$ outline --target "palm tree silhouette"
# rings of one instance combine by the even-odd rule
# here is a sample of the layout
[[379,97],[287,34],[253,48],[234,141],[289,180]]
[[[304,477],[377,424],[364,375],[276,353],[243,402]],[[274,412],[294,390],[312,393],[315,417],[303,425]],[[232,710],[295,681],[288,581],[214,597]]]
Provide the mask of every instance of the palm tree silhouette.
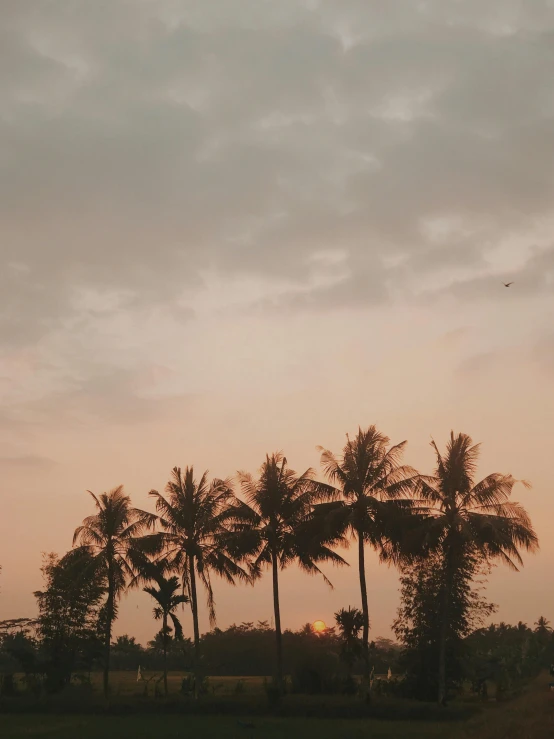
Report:
[[439,648],[439,704],[444,704],[446,696],[446,650],[449,608],[456,574],[469,554],[475,554],[488,561],[498,559],[516,571],[522,563],[520,548],[532,552],[538,550],[538,540],[526,511],[516,502],[508,501],[516,480],[510,475],[492,473],[476,484],[474,480],[480,448],[468,435],[461,433],[455,436],[452,431],[445,455],[441,454],[435,442],[430,442],[436,454],[437,465],[434,477],[421,476],[418,493],[430,508],[431,517],[426,523],[429,541],[441,554],[444,578],[441,628]]
[[154,608],[153,613],[156,620],[162,620],[162,629],[161,629],[163,649],[164,679],[164,690],[166,697],[168,694],[167,671],[167,650],[171,629],[168,623],[168,618],[172,620],[174,629],[175,639],[181,640],[183,636],[183,629],[175,611],[180,604],[188,603],[189,599],[187,595],[180,593],[181,585],[177,576],[164,577],[164,563],[157,563],[147,568],[145,574],[149,579],[155,582],[156,586],[152,585],[142,588],[147,593],[158,603]]
[[365,682],[369,681],[370,674],[369,655],[369,615],[365,567],[365,544],[369,545],[378,551],[382,561],[396,561],[401,555],[401,548],[409,517],[414,506],[413,500],[407,497],[417,486],[418,474],[412,467],[400,464],[406,441],[388,448],[390,440],[373,425],[366,430],[359,429],[355,439],[348,437],[341,456],[334,455],[331,451],[318,447],[321,452],[321,462],[325,475],[331,484],[327,486],[320,485],[322,497],[326,493],[330,501],[317,505],[316,516],[325,518],[329,540],[348,545],[348,533],[358,540],[358,561],[363,620],[362,647]]
[[546,636],[552,633],[553,631],[552,627],[550,626],[550,622],[544,617],[542,615],[534,625],[535,627],[534,631],[542,636]]
[[321,574],[327,583],[332,585],[316,564],[327,560],[337,564],[346,564],[344,560],[315,535],[315,529],[308,527],[313,506],[320,498],[320,493],[313,483],[314,471],[310,468],[300,475],[288,467],[286,458],[280,452],[267,456],[259,471],[259,477],[256,481],[250,473],[238,472],[238,478],[246,502],[240,501],[228,511],[227,517],[235,534],[235,549],[241,556],[254,558],[251,564],[252,577],[259,577],[264,566],[270,566],[272,570],[273,598],[277,658],[276,681],[279,692],[283,691],[283,658],[279,587],[279,570],[295,562],[308,574]]
[[341,655],[343,660],[347,666],[349,676],[351,676],[353,664],[362,651],[362,644],[358,634],[363,629],[364,619],[362,611],[356,608],[350,607],[347,609],[341,609],[334,614],[335,620],[338,627],[340,636],[342,640]]
[[228,534],[224,526],[224,516],[227,506],[236,501],[228,480],[215,479],[209,483],[207,470],[199,480],[195,480],[193,467],[186,467],[184,473],[177,467],[172,470],[171,478],[165,487],[166,497],[153,489],[149,494],[155,498],[161,532],[145,538],[145,547],[153,553],[162,553],[169,569],[179,574],[188,593],[193,619],[194,647],[195,696],[198,696],[200,681],[200,637],[198,613],[197,576],[206,590],[210,624],[215,626],[215,605],[210,575],[213,571],[231,584],[235,584],[235,579],[249,581],[250,577],[229,553],[226,541]]
[[124,494],[122,485],[108,492],[97,496],[88,491],[94,500],[98,512],[84,519],[83,523],[74,532],[73,545],[79,544],[78,548],[91,555],[93,569],[104,579],[107,589],[107,600],[103,609],[104,625],[104,652],[103,683],[104,695],[108,698],[111,636],[113,622],[117,614],[117,602],[128,585],[133,586],[137,583],[136,573],[144,566],[144,558],[137,546],[137,541],[155,522],[155,516],[144,511],[132,507],[130,498]]

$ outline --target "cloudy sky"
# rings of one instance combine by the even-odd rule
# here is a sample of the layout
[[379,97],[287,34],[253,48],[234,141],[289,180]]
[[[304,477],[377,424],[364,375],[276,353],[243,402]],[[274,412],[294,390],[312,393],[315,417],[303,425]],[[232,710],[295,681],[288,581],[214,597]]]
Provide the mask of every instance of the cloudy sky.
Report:
[[[554,2],[550,0],[260,0],[2,0],[0,20],[0,559],[0,618],[32,615],[42,552],[68,550],[74,527],[93,510],[85,489],[101,492],[123,483],[137,505],[149,507],[148,490],[162,489],[172,466],[191,464],[218,477],[258,467],[267,451],[284,450],[293,468],[318,467],[317,444],[340,450],[346,432],[374,422],[395,441],[409,439],[406,461],[427,472],[432,470],[431,435],[442,445],[452,427],[483,443],[481,472],[502,471],[531,480],[534,489],[516,491],[535,521],[542,548],[519,575],[496,569],[488,593],[500,607],[498,619],[535,621],[541,613],[553,617],[552,571],[554,367]],[[336,590],[291,570],[283,579],[283,623],[295,627],[358,601],[355,569],[329,572]],[[215,586],[220,625],[271,617],[270,583],[267,577],[252,591]],[[388,635],[398,601],[396,575],[370,558],[369,589],[373,635]],[[147,596],[134,594],[125,601],[116,630],[151,639],[155,629]]]

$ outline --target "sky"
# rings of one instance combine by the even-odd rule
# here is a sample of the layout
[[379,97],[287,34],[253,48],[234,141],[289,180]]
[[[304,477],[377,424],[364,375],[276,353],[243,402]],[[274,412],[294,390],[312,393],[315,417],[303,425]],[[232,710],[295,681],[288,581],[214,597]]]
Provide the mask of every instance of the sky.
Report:
[[[0,619],[34,615],[42,552],[67,552],[74,528],[94,509],[86,489],[99,493],[123,484],[136,506],[152,510],[149,489],[163,490],[172,467],[190,465],[217,478],[260,467],[266,453],[283,449],[293,469],[319,468],[318,444],[339,452],[347,434],[374,423],[395,442],[408,439],[405,461],[426,473],[433,471],[432,437],[443,447],[452,428],[482,443],[480,475],[499,471],[530,480],[533,489],[516,488],[513,496],[529,510],[542,546],[518,574],[497,567],[489,579],[488,595],[499,607],[495,620],[535,622],[542,613],[554,621],[552,456],[554,405],[554,2],[550,0],[278,0],[55,0],[36,2],[1,0],[0,29]],[[336,609],[360,603],[356,566],[326,571],[335,587],[291,569],[282,575],[282,621],[292,629],[319,618],[331,624]],[[272,618],[271,584],[268,575],[253,588],[214,583],[219,626]],[[368,592],[373,636],[389,636],[398,603],[398,576],[368,553]],[[144,644],[157,631],[148,595],[134,592],[123,601],[115,634],[134,633]]]

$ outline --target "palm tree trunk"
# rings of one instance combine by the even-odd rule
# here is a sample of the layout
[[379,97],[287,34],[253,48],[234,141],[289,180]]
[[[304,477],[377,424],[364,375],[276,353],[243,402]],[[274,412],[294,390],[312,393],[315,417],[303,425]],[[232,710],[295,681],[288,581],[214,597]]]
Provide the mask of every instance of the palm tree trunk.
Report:
[[365,568],[365,554],[363,534],[358,531],[359,565],[359,575],[362,606],[363,620],[362,647],[364,666],[364,679],[369,680],[370,675],[369,652],[369,617]]
[[167,643],[168,639],[167,628],[167,615],[168,614],[164,613],[163,618],[163,655],[164,677],[164,691],[166,698],[168,694],[167,668]]
[[358,530],[359,568],[360,589],[361,595],[363,620],[362,643],[362,651],[364,668],[363,681],[365,688],[365,694],[366,702],[369,703],[371,699],[370,692],[370,671],[369,648],[369,616],[366,579],[365,570],[365,550],[363,533]]
[[109,682],[110,660],[111,636],[112,626],[114,611],[114,588],[112,564],[110,561],[108,575],[108,596],[106,606],[106,628],[104,642],[104,659],[103,682],[103,690],[106,700],[109,696]]
[[191,606],[193,618],[194,640],[194,692],[195,698],[198,698],[200,685],[200,640],[198,616],[197,601],[196,579],[195,574],[195,564],[194,557],[191,555],[189,568],[190,586],[190,591]]
[[272,555],[273,593],[273,599],[275,623],[276,644],[277,656],[277,671],[276,675],[277,685],[280,693],[283,689],[283,660],[282,639],[280,615],[279,590],[278,569],[278,558],[274,551]]
[[444,587],[442,596],[441,619],[441,624],[439,638],[438,693],[438,705],[443,707],[446,703],[447,690],[446,667],[446,661],[447,641],[449,622],[450,598],[452,587],[453,572],[450,557],[446,556],[446,561]]

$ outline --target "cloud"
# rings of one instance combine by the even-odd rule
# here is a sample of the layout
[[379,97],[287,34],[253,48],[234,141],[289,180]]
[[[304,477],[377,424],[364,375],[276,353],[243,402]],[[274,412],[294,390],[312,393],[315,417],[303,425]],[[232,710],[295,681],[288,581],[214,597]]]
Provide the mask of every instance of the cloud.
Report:
[[[457,280],[453,278],[447,286],[435,291],[430,291],[424,296],[426,301],[433,297],[441,295],[447,295],[463,300],[492,300],[493,296],[499,297],[499,288],[502,288],[502,297],[512,297],[518,299],[551,295],[554,290],[554,246],[549,246],[545,248],[533,248],[529,250],[530,255],[520,268],[516,270],[504,271],[496,269],[490,265],[480,276]],[[504,288],[503,284],[514,282],[509,288]],[[505,290],[512,291],[504,295]]]
[[0,458],[0,467],[8,470],[25,471],[47,471],[59,465],[55,460],[38,455],[27,455],[8,457],[4,456]]
[[554,374],[554,335],[550,332],[542,338],[542,340],[537,342],[532,353],[532,356],[535,361],[550,374],[550,373]]
[[69,387],[44,394],[41,398],[19,405],[20,413],[30,426],[47,426],[54,418],[57,427],[78,430],[84,425],[98,427],[105,423],[123,426],[148,423],[161,418],[170,420],[194,408],[196,398],[195,394],[172,391],[167,381],[172,373],[165,368],[156,366],[135,370],[119,369],[107,364],[90,368],[87,376],[74,387]]
[[[294,310],[383,303],[417,294],[419,281],[451,267],[477,273],[486,266],[486,256],[508,233],[523,232],[551,212],[554,180],[550,151],[554,151],[550,70],[554,61],[554,24],[545,1],[522,6],[513,2],[466,3],[440,2],[382,4],[363,0],[260,3],[249,0],[209,2],[71,3],[59,0],[46,6],[5,2],[1,30],[0,133],[5,144],[1,156],[0,213],[3,223],[1,337],[11,345],[37,341],[74,315],[74,290],[125,294],[125,310],[136,311],[155,304],[171,305],[202,287],[202,275],[210,270],[229,279],[289,280],[291,287],[277,302]],[[312,255],[339,247],[345,254],[340,280],[322,285]]]

